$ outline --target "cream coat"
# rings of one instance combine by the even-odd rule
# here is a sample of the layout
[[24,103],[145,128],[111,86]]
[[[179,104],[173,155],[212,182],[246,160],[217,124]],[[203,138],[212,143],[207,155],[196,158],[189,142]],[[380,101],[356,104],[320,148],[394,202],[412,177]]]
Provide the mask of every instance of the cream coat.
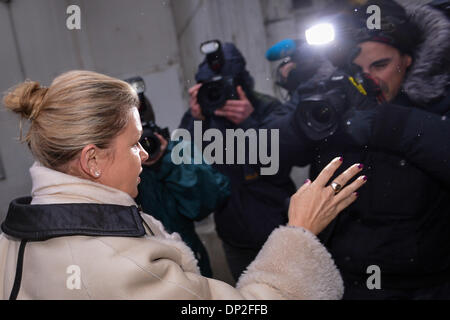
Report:
[[[183,243],[177,234],[170,235],[164,231],[162,224],[144,213],[143,218],[155,235],[148,232],[146,236],[138,238],[111,237],[67,236],[39,242],[28,242],[25,249],[22,280],[18,299],[207,299],[340,299],[343,294],[343,281],[330,255],[313,234],[301,228],[281,227],[273,232],[255,260],[240,278],[236,288],[223,282],[201,276],[191,249]],[[81,203],[113,204],[127,206],[136,205],[133,199],[123,192],[95,183],[58,172],[35,164],[30,170],[33,183],[32,204]],[[0,233],[0,299],[8,299],[14,282],[20,240]],[[70,266],[75,266],[80,270],[81,289],[70,289],[71,271]]]

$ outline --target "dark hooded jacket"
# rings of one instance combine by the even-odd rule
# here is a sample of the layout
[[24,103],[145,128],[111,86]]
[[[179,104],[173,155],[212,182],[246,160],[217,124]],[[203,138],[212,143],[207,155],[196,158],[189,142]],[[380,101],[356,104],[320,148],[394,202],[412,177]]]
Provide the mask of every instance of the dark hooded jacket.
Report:
[[[232,164],[214,164],[213,167],[230,179],[231,187],[231,195],[225,206],[221,210],[217,210],[214,215],[217,231],[222,240],[236,247],[255,249],[260,249],[272,231],[280,225],[286,224],[288,220],[287,211],[288,200],[295,191],[295,186],[289,176],[289,169],[272,176],[260,175],[260,165],[250,165],[247,153],[245,164]],[[276,99],[253,90],[253,79],[245,68],[246,62],[244,58],[234,45],[226,43],[223,48],[226,62],[222,70],[222,76],[231,76],[237,79],[237,84],[242,86],[255,111],[244,122],[237,126],[225,118],[213,116],[201,122],[203,131],[213,128],[220,130],[225,138],[225,129],[262,129],[261,124],[272,118],[272,111],[280,109],[281,103]],[[214,75],[205,61],[200,66],[195,80],[202,82],[206,81]],[[194,138],[194,119],[188,110],[181,121],[180,128],[188,129]],[[205,142],[202,150],[209,144]]]
[[[353,285],[366,286],[367,268],[372,265],[380,266],[382,288],[421,288],[450,281],[450,88],[449,83],[450,23],[442,13],[429,6],[406,6],[408,14],[421,31],[417,36],[421,41],[414,51],[414,62],[405,79],[402,91],[394,101],[377,106],[372,120],[370,140],[366,144],[354,145],[343,130],[317,143],[307,139],[292,115],[278,118],[268,126],[280,129],[280,162],[286,164],[304,165],[311,164],[311,178],[315,178],[325,165],[337,156],[343,156],[344,162],[336,176],[355,163],[365,164],[364,173],[368,178],[367,184],[359,190],[359,199],[339,215],[319,236],[330,251],[342,273],[347,288]],[[297,108],[295,100],[290,107]]]

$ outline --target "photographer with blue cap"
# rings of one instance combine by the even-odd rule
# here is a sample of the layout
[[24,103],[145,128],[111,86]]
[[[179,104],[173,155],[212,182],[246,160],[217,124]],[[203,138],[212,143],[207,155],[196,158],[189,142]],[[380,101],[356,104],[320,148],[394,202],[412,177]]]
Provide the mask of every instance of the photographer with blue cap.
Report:
[[[233,277],[236,281],[244,270],[254,259],[269,235],[275,228],[286,223],[288,218],[287,212],[290,196],[295,193],[296,188],[289,176],[289,170],[281,170],[273,176],[265,176],[260,174],[258,165],[250,165],[247,160],[246,164],[216,164],[212,166],[231,180],[231,195],[225,206],[221,209],[216,211],[214,215],[217,233],[223,242],[225,254]],[[235,45],[228,43],[222,44],[218,41],[211,41],[202,45],[202,51],[206,54],[206,58],[200,65],[196,77],[197,84],[189,90],[191,98],[190,103],[190,110],[184,115],[180,127],[194,133],[194,121],[202,121],[202,127],[203,131],[213,128],[220,130],[224,136],[227,129],[256,129],[261,128],[261,124],[272,117],[274,111],[280,108],[281,103],[275,98],[254,91],[254,80],[246,69],[246,61]]]

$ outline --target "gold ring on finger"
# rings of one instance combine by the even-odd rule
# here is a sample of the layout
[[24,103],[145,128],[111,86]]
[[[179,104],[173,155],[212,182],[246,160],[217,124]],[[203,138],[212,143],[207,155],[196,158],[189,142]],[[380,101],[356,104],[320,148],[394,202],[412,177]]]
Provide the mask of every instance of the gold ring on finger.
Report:
[[342,189],[342,185],[336,182],[332,182],[330,185],[333,190],[334,190],[335,194],[335,195],[339,193]]

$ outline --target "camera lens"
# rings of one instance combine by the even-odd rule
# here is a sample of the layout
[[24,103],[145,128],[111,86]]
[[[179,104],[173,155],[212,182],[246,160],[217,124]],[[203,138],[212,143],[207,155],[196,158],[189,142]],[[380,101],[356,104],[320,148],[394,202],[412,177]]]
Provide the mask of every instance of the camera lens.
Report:
[[331,120],[331,115],[332,111],[331,111],[329,106],[325,105],[314,108],[312,111],[312,114],[315,120],[320,123],[329,123]]
[[336,131],[338,124],[338,116],[336,108],[334,104],[328,101],[328,97],[320,94],[302,99],[297,108],[296,115],[297,120],[300,126],[309,138],[315,141],[321,140],[332,134]]
[[221,98],[223,90],[218,86],[211,86],[208,90],[207,94],[208,96],[208,100],[211,102],[217,102]]
[[205,116],[210,116],[218,109],[225,105],[227,98],[228,100],[227,93],[224,82],[221,78],[220,80],[214,80],[203,84],[198,93],[197,99],[202,111]]
[[144,149],[149,155],[150,159],[154,158],[159,154],[161,147],[161,143],[152,130],[148,128],[144,128],[144,131],[142,136],[140,140],[140,143]]

